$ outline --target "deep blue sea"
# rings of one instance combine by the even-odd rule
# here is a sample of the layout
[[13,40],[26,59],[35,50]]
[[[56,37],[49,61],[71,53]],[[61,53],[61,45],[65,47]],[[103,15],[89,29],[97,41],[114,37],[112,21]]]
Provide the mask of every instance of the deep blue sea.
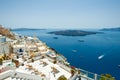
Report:
[[[47,34],[47,32],[53,31],[55,30],[24,30],[20,31],[20,30],[18,31],[14,31],[12,32],[18,33],[22,35],[32,36],[36,36],[40,38],[39,39],[46,43],[47,45],[57,50],[57,51],[65,56],[70,64],[73,66],[89,71],[95,73],[100,74],[109,73],[113,75],[116,79],[116,80],[120,80],[120,68],[117,66],[120,65],[120,32],[104,31],[104,34],[99,34],[83,36],[74,37],[66,36],[57,35],[51,34]],[[100,60],[97,58],[101,55],[104,55],[104,57]],[[84,42],[80,42],[77,40],[84,40]],[[54,39],[53,37],[58,37],[58,39]],[[76,52],[73,52],[73,50],[76,50]]]

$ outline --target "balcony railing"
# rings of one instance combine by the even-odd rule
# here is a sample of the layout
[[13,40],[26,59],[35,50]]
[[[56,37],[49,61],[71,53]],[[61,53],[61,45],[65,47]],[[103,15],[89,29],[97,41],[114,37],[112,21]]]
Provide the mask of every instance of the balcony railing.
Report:
[[113,80],[110,78],[108,78],[104,76],[93,73],[82,69],[78,69],[80,70],[80,76],[86,79],[87,80]]

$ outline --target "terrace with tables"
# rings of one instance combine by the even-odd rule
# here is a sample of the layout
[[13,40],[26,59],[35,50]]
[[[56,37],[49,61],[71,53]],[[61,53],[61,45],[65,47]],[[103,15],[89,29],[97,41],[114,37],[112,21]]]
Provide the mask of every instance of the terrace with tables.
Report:
[[[10,67],[8,67],[9,66],[14,66],[13,63],[9,62],[6,62],[1,66],[0,67],[4,67],[8,66],[6,67],[8,68],[3,68],[6,70],[2,71],[2,73],[0,75],[0,80],[58,80],[59,77],[63,75],[68,79],[66,80],[79,80],[79,76],[81,76],[81,80],[99,80],[101,76],[98,75],[84,70],[80,69],[80,74],[78,74],[77,70],[74,75],[71,78],[72,73],[71,75],[71,69],[70,67],[60,63],[59,62],[55,63],[52,61],[48,59],[50,58],[44,57],[32,62],[33,61],[26,61],[22,63],[25,65],[20,65],[20,66],[13,69]],[[18,59],[21,60],[23,59]]]
[[35,75],[46,78],[50,80],[56,80],[62,75],[64,75],[68,80],[71,76],[71,73],[65,70],[58,65],[51,62],[47,59],[41,59],[36,61],[28,63],[27,63],[23,66],[21,66],[14,71],[18,72],[23,73],[34,75]]

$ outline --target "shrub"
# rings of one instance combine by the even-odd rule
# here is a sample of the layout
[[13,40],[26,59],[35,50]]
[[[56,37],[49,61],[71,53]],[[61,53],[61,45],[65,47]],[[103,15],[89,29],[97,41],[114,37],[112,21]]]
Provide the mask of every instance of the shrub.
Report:
[[0,65],[4,64],[3,63],[3,60],[0,58]]
[[56,64],[57,62],[58,61],[54,60],[53,63]]
[[112,75],[108,74],[101,74],[100,80],[115,80],[114,76],[113,78]]
[[34,59],[31,59],[31,62],[34,62]]
[[63,75],[61,76],[56,80],[67,80],[67,78]]

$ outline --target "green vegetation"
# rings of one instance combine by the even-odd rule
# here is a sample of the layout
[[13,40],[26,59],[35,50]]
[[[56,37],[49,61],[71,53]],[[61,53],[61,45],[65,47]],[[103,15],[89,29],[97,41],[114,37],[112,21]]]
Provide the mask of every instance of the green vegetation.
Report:
[[32,57],[31,62],[34,62],[34,59]]
[[4,64],[3,63],[3,60],[0,58],[0,65]]
[[56,80],[67,80],[67,78],[63,75],[61,76]]
[[80,74],[80,70],[78,70],[78,74]]
[[10,58],[9,54],[5,54],[5,52],[3,56],[2,55],[2,60],[9,60]]
[[115,80],[114,76],[113,78],[112,75],[108,74],[107,74],[101,74],[101,76],[100,80]]

